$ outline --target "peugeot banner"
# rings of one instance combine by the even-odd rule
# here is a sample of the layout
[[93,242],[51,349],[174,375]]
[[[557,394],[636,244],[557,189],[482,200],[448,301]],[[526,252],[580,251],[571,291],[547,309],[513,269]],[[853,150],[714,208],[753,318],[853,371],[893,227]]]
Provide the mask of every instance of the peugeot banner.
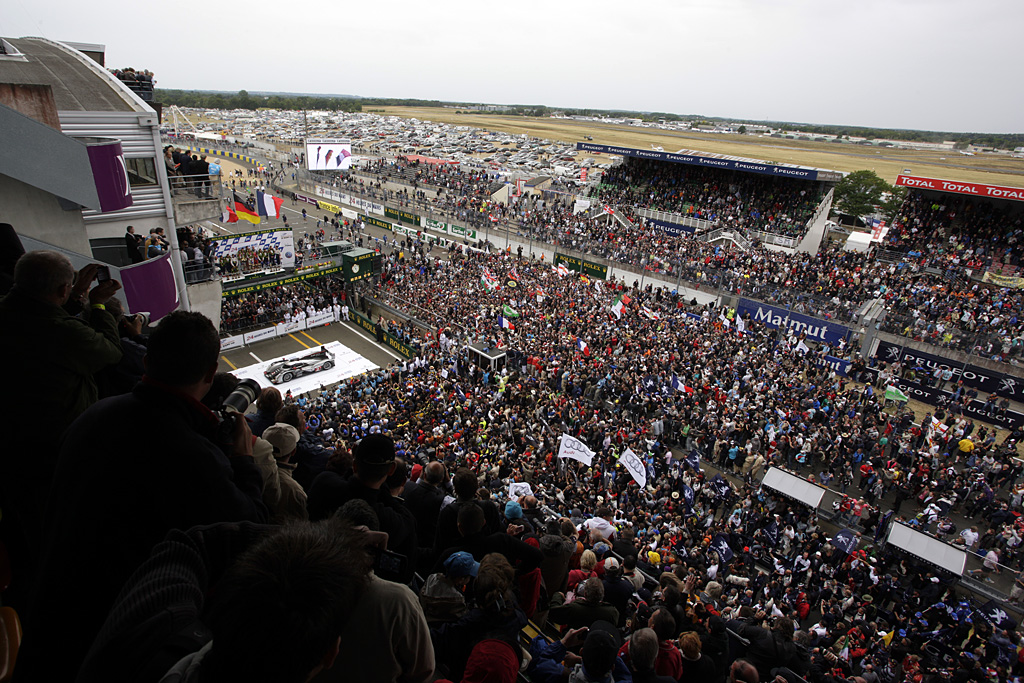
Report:
[[936,367],[948,368],[953,372],[952,385],[962,379],[965,385],[976,388],[986,394],[994,392],[998,395],[1020,402],[1024,393],[1024,380],[1010,375],[969,364],[957,363],[949,359],[907,347],[903,347],[886,341],[880,341],[875,355],[878,360],[890,363],[899,361],[909,368],[922,367],[930,377]]

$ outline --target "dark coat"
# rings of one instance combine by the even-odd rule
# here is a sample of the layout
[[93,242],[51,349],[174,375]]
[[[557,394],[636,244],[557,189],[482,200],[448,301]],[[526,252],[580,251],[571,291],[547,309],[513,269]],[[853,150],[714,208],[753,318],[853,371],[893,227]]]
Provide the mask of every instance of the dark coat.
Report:
[[[74,680],[74,676],[122,586],[170,530],[224,521],[267,522],[267,511],[262,501],[262,477],[252,457],[229,457],[212,441],[217,425],[214,414],[193,399],[146,379],[128,394],[99,401],[70,426],[61,449],[48,512],[35,597],[26,616],[26,636],[19,654],[18,671],[19,681]],[[61,657],[53,657],[52,643],[61,642]]]

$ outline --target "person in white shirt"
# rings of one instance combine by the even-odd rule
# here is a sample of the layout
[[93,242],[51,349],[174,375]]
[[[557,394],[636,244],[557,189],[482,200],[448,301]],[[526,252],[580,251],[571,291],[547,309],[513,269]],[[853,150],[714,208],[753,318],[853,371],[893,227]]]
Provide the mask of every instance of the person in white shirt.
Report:
[[960,535],[964,541],[966,548],[971,549],[977,543],[979,536],[977,529],[977,527],[970,527],[963,530]]

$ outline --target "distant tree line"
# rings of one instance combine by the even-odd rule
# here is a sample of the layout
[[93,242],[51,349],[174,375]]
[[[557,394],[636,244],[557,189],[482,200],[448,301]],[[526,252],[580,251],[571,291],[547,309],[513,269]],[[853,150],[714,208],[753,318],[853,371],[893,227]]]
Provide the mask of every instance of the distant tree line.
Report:
[[881,129],[851,126],[798,124],[778,122],[767,122],[764,124],[774,128],[782,128],[795,129],[812,134],[864,138],[869,140],[886,139],[913,142],[939,143],[949,141],[960,143],[960,148],[964,148],[968,145],[1005,149],[1013,149],[1019,146],[1024,146],[1024,134],[970,133],[962,133],[897,129]]
[[312,95],[265,95],[251,94],[245,90],[234,93],[157,89],[156,100],[164,104],[198,108],[219,109],[238,109],[255,110],[261,108],[289,110],[323,110],[353,112],[361,112],[364,106],[396,106],[439,107],[444,106],[442,102],[433,100],[370,98],[319,97]]

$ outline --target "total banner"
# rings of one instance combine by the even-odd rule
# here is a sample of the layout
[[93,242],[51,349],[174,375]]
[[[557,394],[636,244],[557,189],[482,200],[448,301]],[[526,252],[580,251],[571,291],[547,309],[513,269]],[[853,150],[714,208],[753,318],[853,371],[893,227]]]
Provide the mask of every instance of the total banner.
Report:
[[[996,410],[984,410],[985,402],[976,400],[964,407],[963,413],[970,418],[983,421],[1010,430],[1024,423],[1024,415],[1010,410],[1004,412]],[[910,398],[938,407],[946,407],[951,400],[952,393],[900,378],[897,378],[892,384]],[[874,368],[867,368],[869,372],[877,375],[878,370]]]
[[1010,375],[968,364],[955,363],[949,359],[884,341],[880,341],[875,354],[877,359],[890,363],[899,361],[910,367],[922,367],[930,374],[938,367],[952,370],[953,376],[950,383],[954,385],[962,379],[967,386],[973,387],[986,394],[994,392],[999,396],[1019,401],[1024,393],[1024,380]]
[[1024,188],[1020,188],[973,183],[903,175],[898,175],[895,185],[922,189],[987,197],[1024,201]]
[[740,298],[737,308],[737,313],[744,317],[748,316],[753,322],[761,322],[772,328],[776,329],[783,327],[791,330],[797,334],[806,334],[809,339],[820,342],[826,342],[832,345],[838,344],[849,336],[850,330],[846,326],[790,311],[786,309],[747,299]]

